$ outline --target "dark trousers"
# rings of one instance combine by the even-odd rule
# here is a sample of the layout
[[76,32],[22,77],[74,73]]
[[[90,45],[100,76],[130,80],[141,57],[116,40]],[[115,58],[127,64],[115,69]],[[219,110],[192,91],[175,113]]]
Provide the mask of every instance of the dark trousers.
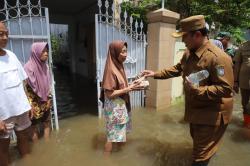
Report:
[[247,104],[249,103],[250,95],[250,89],[241,89],[243,88],[240,89],[241,93],[241,101],[243,109],[243,114],[247,114],[250,115],[250,111],[248,107],[247,109]]
[[190,133],[193,140],[193,155],[192,153],[193,161],[192,166],[207,166],[209,162],[209,161],[212,157],[217,151],[219,145],[228,125],[223,123],[223,120],[221,120],[221,124],[219,126],[215,126],[199,124],[190,124]]
[[194,162],[193,161],[192,166],[208,166],[209,160],[205,161]]

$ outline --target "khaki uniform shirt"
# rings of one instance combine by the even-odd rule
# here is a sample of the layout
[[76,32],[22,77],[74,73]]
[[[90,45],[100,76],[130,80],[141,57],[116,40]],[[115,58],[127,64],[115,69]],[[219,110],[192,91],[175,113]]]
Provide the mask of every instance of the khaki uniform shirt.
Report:
[[184,88],[185,96],[185,116],[184,118],[187,122],[195,124],[220,125],[222,119],[224,124],[226,124],[230,121],[232,112],[233,104],[232,93],[232,89],[234,81],[233,76],[232,60],[225,52],[214,45],[210,42],[207,42],[200,48],[194,53],[185,52],[180,62],[176,65],[168,69],[165,69],[156,73],[154,79],[165,79],[182,75],[183,79],[191,74],[205,69],[209,72],[209,77],[199,83],[200,86],[196,88],[195,93],[188,90]]
[[234,58],[235,66],[234,65],[235,71],[239,71],[235,73],[235,81],[239,81],[239,87],[245,89],[250,89],[250,54],[250,41],[247,41],[241,45]]

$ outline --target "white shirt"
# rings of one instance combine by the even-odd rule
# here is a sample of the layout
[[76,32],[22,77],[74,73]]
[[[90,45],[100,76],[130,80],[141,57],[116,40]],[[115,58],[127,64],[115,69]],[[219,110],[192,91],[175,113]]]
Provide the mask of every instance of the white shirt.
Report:
[[31,109],[29,102],[24,90],[23,83],[24,80],[27,79],[27,75],[24,70],[21,64],[14,53],[8,50],[4,50],[6,51],[6,55],[2,56],[0,56],[0,120],[5,120],[11,117],[23,114]]
[[214,45],[215,45],[224,51],[223,44],[222,45],[221,41],[214,39],[210,39]]

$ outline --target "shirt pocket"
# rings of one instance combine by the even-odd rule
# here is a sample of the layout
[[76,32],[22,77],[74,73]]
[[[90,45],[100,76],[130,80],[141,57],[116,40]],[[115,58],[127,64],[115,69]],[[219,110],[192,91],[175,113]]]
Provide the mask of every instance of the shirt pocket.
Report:
[[3,72],[2,75],[2,80],[3,78],[2,83],[3,83],[2,86],[4,90],[7,89],[13,88],[18,86],[19,84],[20,86],[21,81],[18,74],[18,69],[16,68],[17,69],[13,69]]

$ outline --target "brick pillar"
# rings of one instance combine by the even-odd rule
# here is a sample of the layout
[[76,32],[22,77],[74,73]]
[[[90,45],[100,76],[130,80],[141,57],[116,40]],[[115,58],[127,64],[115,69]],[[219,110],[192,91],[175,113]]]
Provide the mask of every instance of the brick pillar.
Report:
[[[147,18],[149,23],[148,26],[148,34],[147,39],[148,37],[147,58],[147,63],[146,68],[155,71],[169,67],[173,65],[174,59],[175,39],[170,35],[176,31],[176,22],[179,20],[180,16],[179,14],[165,9],[160,9],[155,11],[154,11],[147,14]],[[146,106],[149,107],[153,107],[159,109],[169,106],[171,102],[171,92],[172,84],[171,79],[167,80],[159,80],[149,79],[150,83],[150,90],[147,91]]]

